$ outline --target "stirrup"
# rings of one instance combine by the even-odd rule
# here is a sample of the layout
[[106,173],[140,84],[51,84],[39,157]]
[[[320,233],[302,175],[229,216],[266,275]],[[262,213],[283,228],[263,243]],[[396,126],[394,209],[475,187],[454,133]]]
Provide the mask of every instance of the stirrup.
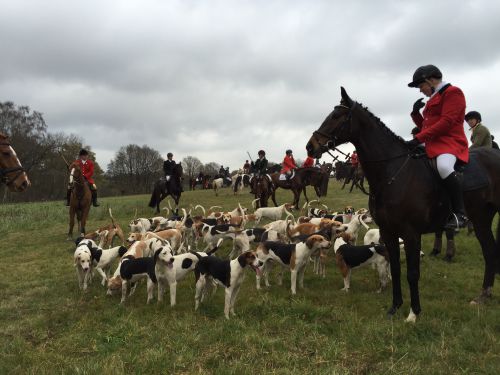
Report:
[[448,220],[444,227],[446,229],[454,230],[455,232],[459,232],[459,229],[464,228],[467,226],[468,220],[466,216],[462,214],[458,214],[452,213],[448,219]]

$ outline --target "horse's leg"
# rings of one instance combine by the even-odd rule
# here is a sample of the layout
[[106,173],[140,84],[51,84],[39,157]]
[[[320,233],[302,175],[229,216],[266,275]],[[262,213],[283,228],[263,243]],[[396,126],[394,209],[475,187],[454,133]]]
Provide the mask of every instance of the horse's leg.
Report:
[[67,238],[68,240],[72,240],[72,236],[73,232],[75,217],[75,209],[72,207],[70,207],[69,214],[70,223],[69,224],[68,236]]
[[90,208],[90,204],[88,207],[89,208],[84,209],[82,213],[81,220],[81,235],[84,236],[86,231],[85,229],[86,225],[86,221],[88,217]]
[[272,200],[276,208],[278,206],[275,196],[276,188],[274,188],[272,192]]
[[[480,243],[485,263],[485,268],[483,280],[482,291],[480,295],[471,301],[471,304],[477,304],[485,302],[486,299],[491,297],[492,288],[494,283],[495,274],[497,266],[498,257],[495,240],[491,228],[493,218],[496,212],[491,208],[486,208],[481,213],[477,213],[473,217],[473,224],[476,236]],[[497,236],[500,236],[500,227],[497,226]]]
[[178,195],[172,197],[174,197],[175,207],[175,213],[178,217],[178,212],[179,208],[178,207],[180,198],[180,194]]
[[[306,202],[309,202],[309,200],[306,193],[307,188],[308,187],[304,186],[303,191],[304,196],[306,200]],[[299,195],[300,197],[300,192]]]
[[420,254],[421,236],[415,233],[414,235],[404,237],[404,245],[406,257],[407,271],[407,279],[410,287],[411,309],[406,321],[407,322],[415,323],[418,315],[421,311],[419,292],[419,288],[418,284],[420,275]]
[[446,233],[447,243],[445,259],[446,261],[451,262],[451,261],[455,254],[456,249],[455,248],[454,235],[454,231],[452,230],[447,230]]
[[442,246],[442,235],[443,231],[442,230],[440,231],[435,232],[435,236],[433,248],[430,254],[432,256],[436,256],[441,252]]
[[296,209],[299,209],[299,203],[301,190],[299,189],[292,189],[293,194],[294,196],[294,200],[293,204]]
[[381,230],[381,238],[383,238],[385,244],[389,254],[390,261],[390,265],[392,280],[393,299],[391,308],[390,308],[387,313],[390,318],[396,313],[398,309],[403,303],[401,287],[401,279],[400,256],[399,239],[397,235],[390,233]]

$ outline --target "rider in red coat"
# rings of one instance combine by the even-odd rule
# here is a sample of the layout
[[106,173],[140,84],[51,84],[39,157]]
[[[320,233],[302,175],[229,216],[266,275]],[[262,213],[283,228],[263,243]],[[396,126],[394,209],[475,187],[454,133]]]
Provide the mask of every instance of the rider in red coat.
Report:
[[[446,230],[465,226],[467,221],[464,206],[460,179],[454,169],[457,159],[466,164],[469,160],[468,145],[464,130],[464,120],[466,104],[463,92],[458,88],[442,81],[442,74],[438,68],[432,65],[418,67],[414,74],[412,82],[407,86],[417,88],[430,99],[424,105],[422,97],[414,103],[411,116],[415,124],[421,129],[412,140],[407,142],[410,149],[414,149],[421,143],[425,143],[426,152],[429,158],[436,158],[437,169],[450,198],[453,213],[445,226]],[[418,111],[425,106],[422,114]]]
[[357,168],[358,164],[359,166],[359,161],[358,156],[356,151],[353,151],[352,155],[351,156],[351,163],[352,167]]
[[[83,149],[79,153],[79,157],[76,161],[79,165],[82,171],[82,173],[89,185],[91,191],[92,197],[93,206],[98,208],[99,204],[97,201],[97,188],[93,179],[94,169],[94,165],[93,161],[88,158],[89,154],[87,150]],[[73,186],[69,185],[67,191],[67,200],[66,205],[69,206],[70,204],[70,199],[71,195],[72,187]]]
[[293,157],[292,150],[288,149],[287,151],[286,149],[286,155],[283,161],[282,166],[281,174],[286,174],[288,180],[289,179],[290,179],[292,172],[292,170],[297,168],[295,161]]
[[313,167],[314,165],[314,158],[310,156],[308,156],[303,163],[302,167]]

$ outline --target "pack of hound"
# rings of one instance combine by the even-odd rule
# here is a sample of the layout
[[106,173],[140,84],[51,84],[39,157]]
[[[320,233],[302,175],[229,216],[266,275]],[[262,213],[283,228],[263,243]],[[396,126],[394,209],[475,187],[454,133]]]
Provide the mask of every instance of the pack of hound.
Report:
[[[252,213],[240,204],[230,211],[225,211],[219,205],[206,209],[202,204],[182,209],[182,215],[175,214],[168,217],[134,218],[129,223],[130,233],[126,237],[109,210],[111,223],[102,227],[75,241],[74,261],[80,289],[87,291],[95,270],[101,277],[101,285],[107,289],[107,295],[121,295],[120,303],[124,304],[133,294],[141,279],[145,279],[147,294],[147,303],[153,302],[156,287],[158,304],[163,301],[165,290],[169,289],[171,306],[176,305],[177,283],[183,282],[187,275],[193,273],[195,277],[195,310],[220,286],[225,290],[224,314],[227,319],[234,314],[235,302],[246,273],[253,270],[256,275],[256,288],[261,290],[261,278],[270,288],[269,276],[274,267],[278,269],[278,284],[282,285],[283,271],[290,271],[290,288],[292,296],[297,293],[297,288],[303,288],[305,268],[312,261],[314,273],[325,278],[327,261],[334,258],[344,282],[342,290],[349,291],[351,272],[355,268],[370,265],[377,270],[380,282],[379,291],[386,287],[390,279],[390,274],[387,251],[380,239],[368,225],[373,222],[368,210],[347,206],[342,211],[333,212],[324,205],[311,206],[312,201],[303,207],[298,218],[291,211],[292,207],[289,203],[276,207],[257,208]],[[358,247],[357,240],[361,227],[368,230],[364,245]],[[226,239],[232,243],[229,255],[223,256],[219,250]],[[115,238],[122,242],[113,246]]]

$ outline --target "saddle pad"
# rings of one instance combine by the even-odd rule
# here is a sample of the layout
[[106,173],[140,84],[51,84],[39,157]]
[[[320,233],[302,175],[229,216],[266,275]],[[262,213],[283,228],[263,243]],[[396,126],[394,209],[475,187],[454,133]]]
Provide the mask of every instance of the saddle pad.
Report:
[[279,179],[281,181],[285,181],[286,179],[286,175],[284,174],[280,174]]
[[479,161],[476,154],[472,151],[469,155],[469,163],[466,164],[463,171],[463,191],[470,191],[486,187],[489,185],[489,180],[485,170]]

